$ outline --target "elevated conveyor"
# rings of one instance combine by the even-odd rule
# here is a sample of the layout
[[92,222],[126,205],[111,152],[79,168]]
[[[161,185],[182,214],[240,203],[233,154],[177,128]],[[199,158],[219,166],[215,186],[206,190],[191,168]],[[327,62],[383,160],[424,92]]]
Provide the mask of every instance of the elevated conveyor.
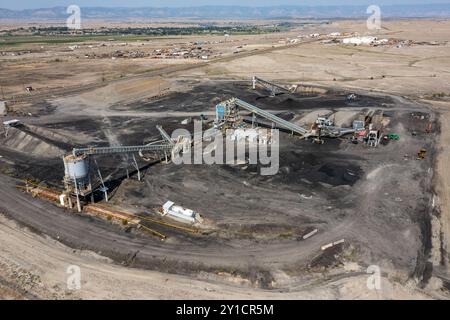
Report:
[[292,123],[272,114],[272,113],[268,112],[237,98],[233,98],[230,102],[235,104],[235,105],[248,111],[252,113],[260,116],[274,123],[279,126],[284,128],[292,132],[292,133],[296,133],[300,135],[305,137],[309,136],[309,131],[302,127]]
[[78,148],[74,148],[72,152],[74,156],[87,155],[92,155],[115,154],[120,154],[140,152],[149,151],[169,151],[169,153],[174,146],[167,144],[161,144],[157,145],[135,146],[124,146],[102,147]]
[[161,127],[163,126],[157,125],[156,127],[158,131],[159,131],[161,135],[165,140],[168,143],[173,146],[174,145],[176,144],[174,142],[168,133]]
[[291,93],[288,89],[282,86],[276,84],[272,82],[254,76],[252,80],[253,85],[253,89],[256,89],[256,85],[259,84],[266,88],[266,89],[270,90],[272,96],[274,96],[278,93],[280,92],[287,93]]

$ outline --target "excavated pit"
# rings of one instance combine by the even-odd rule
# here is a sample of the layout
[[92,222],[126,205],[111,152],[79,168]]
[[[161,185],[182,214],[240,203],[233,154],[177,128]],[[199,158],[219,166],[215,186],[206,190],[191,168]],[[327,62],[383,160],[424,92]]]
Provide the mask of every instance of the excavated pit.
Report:
[[[232,97],[238,97],[261,108],[281,114],[283,118],[296,121],[318,110],[328,110],[344,123],[350,123],[362,110],[384,108],[390,119],[387,131],[400,134],[401,139],[375,149],[353,144],[347,139],[326,139],[325,145],[318,145],[281,132],[279,173],[273,176],[260,176],[258,166],[246,165],[195,165],[151,164],[139,159],[144,175],[142,183],[135,181],[136,175],[124,181],[126,165],[132,170],[130,159],[125,156],[100,156],[96,158],[104,177],[108,177],[112,200],[115,205],[150,213],[168,200],[200,212],[211,224],[214,230],[209,235],[197,236],[174,234],[167,243],[157,245],[158,251],[151,250],[155,240],[130,233],[126,237],[133,246],[144,243],[146,247],[133,259],[135,266],[167,270],[158,261],[163,257],[180,263],[222,266],[244,270],[250,265],[264,265],[264,272],[290,268],[294,265],[308,265],[324,244],[344,238],[358,249],[357,261],[363,264],[388,263],[409,274],[423,270],[429,249],[429,218],[427,208],[431,194],[431,176],[427,173],[433,165],[436,126],[428,133],[428,122],[435,123],[435,117],[419,105],[414,108],[426,115],[422,118],[388,97],[359,96],[357,101],[348,101],[346,92],[330,92],[310,97],[282,95],[272,98],[263,90],[251,91],[247,85],[227,83],[215,84],[196,84],[190,91],[170,94],[156,101],[115,106],[109,110],[131,112],[172,112],[173,116],[108,116],[108,110],[100,117],[81,114],[62,120],[57,107],[53,114],[34,120],[34,135],[19,130],[6,139],[2,139],[0,154],[6,161],[0,161],[0,168],[15,176],[43,181],[52,186],[61,186],[63,168],[60,153],[77,146],[137,145],[161,139],[155,126],[160,123],[169,133],[178,128],[192,129],[192,125],[181,125],[181,121],[187,118],[185,113],[202,114],[213,113],[215,104]],[[123,245],[105,253],[118,261],[129,254]],[[94,251],[103,244],[96,244],[95,236],[91,235],[82,243]],[[299,241],[304,231],[316,229],[320,232],[308,241]],[[427,148],[429,156],[423,161],[416,161],[416,154],[422,148]],[[67,235],[68,242],[75,247],[79,245],[73,236]],[[181,247],[185,255],[176,256]]]

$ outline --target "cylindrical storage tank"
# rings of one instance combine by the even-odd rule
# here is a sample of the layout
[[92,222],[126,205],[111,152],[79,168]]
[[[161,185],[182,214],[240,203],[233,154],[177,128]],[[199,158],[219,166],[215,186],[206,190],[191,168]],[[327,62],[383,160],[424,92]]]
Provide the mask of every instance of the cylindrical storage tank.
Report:
[[88,166],[87,162],[86,157],[85,155],[75,157],[75,156],[71,155],[64,158],[65,162],[64,160],[65,165],[65,169],[66,175],[72,179],[81,180],[87,178],[88,174]]
[[217,105],[216,108],[216,120],[218,123],[222,121],[224,121],[223,120],[225,116],[225,107],[222,105]]

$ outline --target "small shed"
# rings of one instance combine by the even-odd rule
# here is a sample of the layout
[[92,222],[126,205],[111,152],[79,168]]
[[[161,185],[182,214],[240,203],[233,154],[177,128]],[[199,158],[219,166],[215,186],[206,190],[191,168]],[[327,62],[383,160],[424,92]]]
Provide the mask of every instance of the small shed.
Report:
[[186,209],[180,206],[175,205],[175,203],[171,201],[167,201],[163,206],[163,216],[167,215],[172,218],[179,221],[192,223],[196,222],[196,221],[198,214],[192,210],[190,209]]
[[20,123],[20,121],[16,119],[12,120],[4,121],[3,124],[5,127],[14,127],[19,125]]
[[4,101],[0,101],[0,114],[1,116],[5,116],[7,113],[6,102]]

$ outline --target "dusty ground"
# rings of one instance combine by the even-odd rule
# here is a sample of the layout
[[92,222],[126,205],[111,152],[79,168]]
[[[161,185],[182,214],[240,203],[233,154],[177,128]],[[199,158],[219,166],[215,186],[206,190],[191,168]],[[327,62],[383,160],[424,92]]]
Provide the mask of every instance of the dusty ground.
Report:
[[[229,284],[224,284],[220,277],[200,281],[186,277],[132,269],[128,269],[124,273],[124,268],[110,263],[110,261],[92,252],[71,249],[52,239],[36,235],[28,230],[22,228],[12,221],[0,216],[0,234],[2,246],[1,254],[2,280],[0,284],[0,292],[5,299],[15,299],[19,298],[32,299],[37,297],[52,299],[184,299],[188,297],[198,299],[334,299],[377,299],[381,298],[420,299],[430,299],[428,295],[415,291],[414,287],[402,287],[383,278],[381,292],[365,290],[367,276],[349,273],[348,277],[341,279],[331,277],[326,284],[300,289],[295,289],[290,292],[277,292],[236,286],[239,280],[230,279]],[[67,290],[67,268],[71,265],[78,265],[81,269],[81,281],[82,289],[78,291]]]
[[437,174],[435,180],[436,204],[439,208],[439,216],[433,219],[433,246],[434,248],[432,257],[433,265],[437,268],[437,272],[443,279],[448,279],[448,267],[450,240],[449,238],[450,230],[449,201],[448,196],[449,192],[448,173],[448,164],[449,156],[448,139],[450,131],[449,125],[449,109],[450,103],[446,102],[428,101],[440,114],[441,135],[439,141],[439,155],[436,166]]
[[[187,48],[198,42],[204,43],[198,46],[211,49],[212,53],[209,59],[219,59],[223,57],[233,57],[235,51],[250,52],[254,50],[269,49],[273,46],[279,47],[285,45],[278,43],[280,36],[276,33],[262,36],[248,35],[232,37],[225,42],[224,36],[209,36],[161,37],[144,41],[98,41],[94,40],[80,43],[71,43],[62,45],[46,44],[25,44],[8,47],[3,45],[0,49],[5,55],[0,57],[0,65],[3,72],[0,78],[1,93],[4,98],[11,99],[26,95],[25,86],[32,86],[35,90],[32,95],[43,93],[54,93],[56,89],[66,88],[72,86],[86,86],[98,84],[102,85],[112,81],[131,76],[171,67],[191,65],[200,65],[205,62],[197,58],[183,59],[125,58],[113,58],[112,55],[117,51],[141,52],[150,54],[155,50],[159,50],[179,48]],[[288,33],[280,37],[296,36],[297,33]],[[72,50],[68,47],[78,45],[77,49]]]
[[[135,232],[126,232],[101,220],[68,214],[45,202],[33,199],[14,188],[14,181],[2,176],[2,212],[7,215],[1,221],[2,268],[7,271],[0,284],[6,298],[184,298],[188,290],[191,298],[381,298],[394,299],[417,298],[444,298],[448,281],[448,222],[446,166],[447,102],[416,99],[448,91],[447,44],[434,45],[426,44],[400,48],[345,47],[315,42],[213,63],[155,78],[125,79],[74,95],[50,98],[27,107],[38,107],[37,117],[23,119],[27,126],[2,140],[0,164],[5,172],[45,180],[51,185],[58,185],[62,174],[60,155],[74,146],[91,144],[100,145],[139,143],[158,138],[155,124],[162,123],[169,132],[188,116],[211,115],[214,104],[233,95],[303,124],[317,111],[335,113],[338,122],[347,123],[363,108],[385,109],[391,121],[387,129],[402,135],[401,141],[373,150],[332,139],[321,148],[282,134],[281,171],[276,177],[264,178],[255,175],[254,168],[157,165],[147,168],[144,184],[130,179],[115,191],[113,202],[135,212],[149,211],[169,198],[201,212],[213,223],[215,232],[198,236],[169,232],[169,239],[165,244]],[[248,79],[254,74],[279,81],[296,83],[309,82],[335,89],[323,96],[269,99],[263,91],[251,92],[247,83],[223,80]],[[65,269],[69,263],[81,266],[86,277],[81,291],[72,293],[65,290]],[[388,22],[385,34],[424,42],[423,36],[413,37],[417,22]],[[367,291],[365,267],[375,263],[382,268],[384,279],[382,292]],[[114,180],[123,174],[124,159],[102,159],[102,170]],[[426,41],[445,41],[447,21],[421,23],[434,31]],[[357,31],[362,27],[356,22],[338,22],[321,31]],[[346,238],[346,244],[339,251],[320,254],[320,245]],[[432,134],[425,134],[427,122],[412,118],[410,113],[421,111],[435,121]],[[359,91],[362,99],[356,104],[346,104],[343,89]],[[313,228],[319,228],[319,234],[308,241],[297,241],[298,237]],[[421,147],[429,149],[429,156],[423,163],[413,159]],[[162,86],[171,90],[157,99]],[[153,281],[155,290],[148,291],[147,281]],[[112,279],[122,284],[110,290]],[[29,252],[30,245],[38,249],[39,255]],[[46,159],[39,159],[39,153],[45,153]],[[386,93],[372,95],[370,90]],[[274,39],[259,41],[272,44]],[[82,64],[74,65],[89,72]],[[20,222],[19,227],[10,218]]]

